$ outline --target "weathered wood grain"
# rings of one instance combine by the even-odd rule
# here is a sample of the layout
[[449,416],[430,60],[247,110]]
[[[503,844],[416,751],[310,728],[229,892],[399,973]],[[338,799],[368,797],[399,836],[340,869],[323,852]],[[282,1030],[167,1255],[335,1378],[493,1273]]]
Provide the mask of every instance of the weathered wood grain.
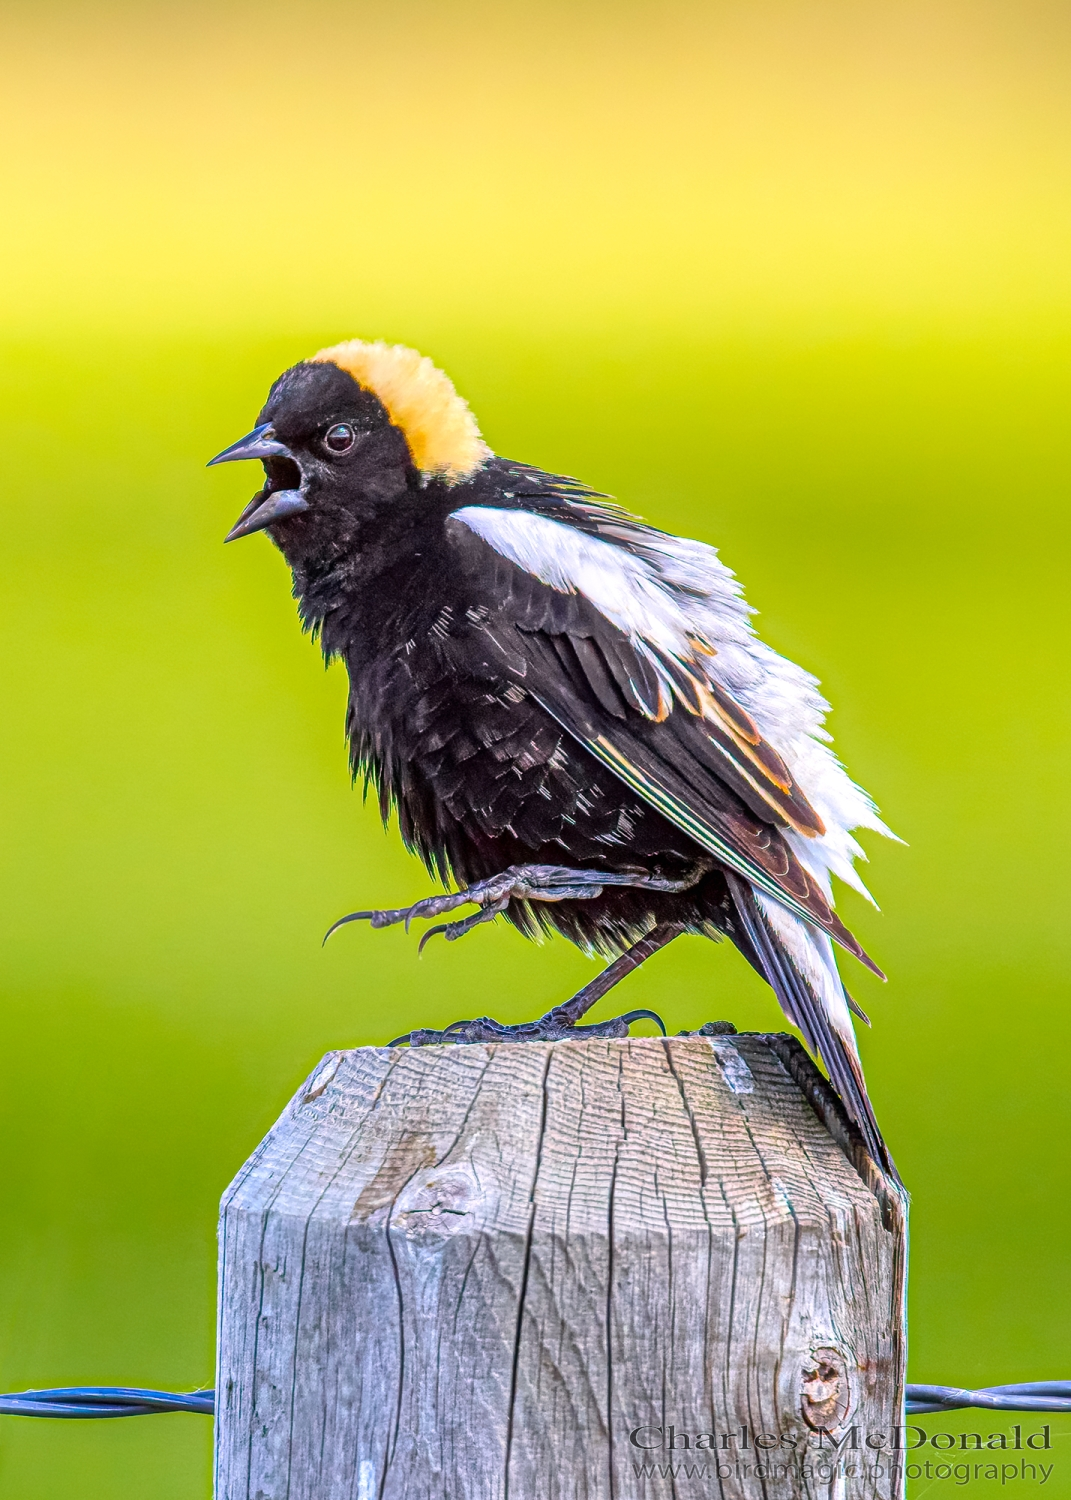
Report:
[[823,1080],[791,1037],[745,1036],[360,1050],[329,1054],[225,1195],[221,1214],[216,1500],[623,1500],[631,1495],[896,1498],[901,1490],[893,1444],[903,1390],[904,1204],[869,1161]]

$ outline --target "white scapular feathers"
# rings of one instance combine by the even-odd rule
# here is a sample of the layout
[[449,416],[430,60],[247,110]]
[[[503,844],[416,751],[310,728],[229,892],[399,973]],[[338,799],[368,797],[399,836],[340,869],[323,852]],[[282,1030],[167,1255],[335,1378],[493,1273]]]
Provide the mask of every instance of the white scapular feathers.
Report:
[[[608,510],[596,536],[567,521],[519,509],[465,506],[453,516],[514,563],[559,592],[581,594],[658,667],[658,655],[669,653],[723,687],[752,718],[764,739],[782,756],[793,778],[825,825],[826,833],[810,839],[789,829],[783,833],[802,865],[816,878],[829,898],[831,873],[871,899],[852,862],[865,856],[851,830],[865,827],[893,838],[868,795],[851,780],[830,747],[824,720],[829,707],[812,675],[774,651],[756,636],[740,585],[711,545],[662,533]],[[713,649],[713,656],[695,648],[697,640]],[[676,691],[668,676],[663,683],[668,696]],[[597,508],[583,505],[589,519]],[[572,502],[562,501],[563,518]]]

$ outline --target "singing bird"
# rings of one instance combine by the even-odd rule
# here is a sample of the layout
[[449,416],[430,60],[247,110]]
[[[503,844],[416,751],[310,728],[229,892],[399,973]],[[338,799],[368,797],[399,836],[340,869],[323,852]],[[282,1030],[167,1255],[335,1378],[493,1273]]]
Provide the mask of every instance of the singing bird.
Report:
[[613,960],[591,984],[535,1022],[510,1027],[486,1017],[396,1039],[410,1044],[622,1036],[643,1010],[595,1025],[577,1024],[592,1003],[649,956],[684,932],[731,940],[774,991],[786,1015],[823,1062],[875,1161],[890,1164],[863,1080],[850,1012],[860,1014],[837,972],[834,943],[881,974],[833,909],[831,875],[866,893],[852,862],[862,854],[852,830],[890,831],[831,750],[817,680],[758,639],[739,584],[712,546],[657,530],[579,481],[494,455],[453,383],[429,359],[406,347],[354,340],[321,351],[277,378],[252,432],[210,461],[262,460],[266,478],[226,540],[266,530],[291,567],[301,622],[349,672],[347,729],[353,773],[375,789],[384,821],[396,809],[403,841],[451,891],[400,909],[352,913],[378,927],[477,908],[434,929],[452,941],[500,914],[529,937],[548,929]]

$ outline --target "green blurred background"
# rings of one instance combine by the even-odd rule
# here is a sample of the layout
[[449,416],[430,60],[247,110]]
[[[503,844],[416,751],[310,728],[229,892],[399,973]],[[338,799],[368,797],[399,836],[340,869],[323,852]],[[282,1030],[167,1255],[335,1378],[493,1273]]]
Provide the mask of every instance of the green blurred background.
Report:
[[[875,1022],[861,1042],[878,1110],[912,1192],[911,1377],[966,1384],[1070,1376],[1067,1127],[1071,718],[1067,691],[1071,356],[1071,14],[1064,5],[1015,0],[500,3],[51,5],[0,8],[0,424],[3,430],[2,748],[0,1389],[82,1382],[192,1387],[212,1379],[215,1210],[221,1190],[322,1052],[483,1010],[526,1019],[590,977],[592,964],[559,942],[536,951],[497,927],[454,949],[349,927],[321,951],[321,933],[344,910],[423,895],[430,882],[348,784],[342,732],[344,683],[298,632],[283,563],[262,536],[225,550],[220,540],[251,491],[250,473],[203,470],[207,457],[248,429],[274,374],[322,344],[355,334],[415,343],[452,373],[497,451],[586,477],[661,525],[713,540],[744,580],[768,639],[818,673],[834,703],[837,747],[910,847],[869,841],[879,916],[848,892],[841,909],[891,976],[884,987],[854,967],[850,981]],[[0,1422],[0,1494],[26,1500],[208,1496],[209,1422],[181,1417],[122,1423]],[[672,1029],[722,1015],[749,1029],[781,1025],[774,1003],[733,952],[687,939],[629,982],[629,1004],[658,1006]],[[1071,1496],[1071,1418],[1055,1423],[1051,1494]]]

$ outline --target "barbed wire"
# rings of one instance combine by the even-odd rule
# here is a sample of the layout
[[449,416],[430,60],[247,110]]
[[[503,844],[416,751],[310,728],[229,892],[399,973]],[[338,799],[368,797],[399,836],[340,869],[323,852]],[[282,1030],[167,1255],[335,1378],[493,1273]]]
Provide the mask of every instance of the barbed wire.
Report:
[[1049,1381],[1002,1385],[972,1390],[941,1385],[909,1384],[906,1388],[906,1409],[909,1415],[923,1415],[969,1408],[1014,1412],[1055,1413],[1071,1413],[1071,1381]]
[[105,1418],[147,1415],[175,1411],[193,1412],[214,1415],[214,1393],[211,1389],[185,1393],[175,1393],[138,1388],[83,1386],[34,1390],[0,1395],[0,1415],[66,1418]]
[[[174,1393],[142,1388],[85,1386],[43,1389],[0,1395],[0,1415],[63,1418],[118,1418],[180,1411],[214,1415],[214,1391],[204,1389],[187,1393]],[[1071,1414],[1071,1380],[993,1386],[974,1390],[942,1385],[909,1384],[906,1388],[906,1413],[911,1416],[928,1415],[970,1408],[1007,1412]]]

